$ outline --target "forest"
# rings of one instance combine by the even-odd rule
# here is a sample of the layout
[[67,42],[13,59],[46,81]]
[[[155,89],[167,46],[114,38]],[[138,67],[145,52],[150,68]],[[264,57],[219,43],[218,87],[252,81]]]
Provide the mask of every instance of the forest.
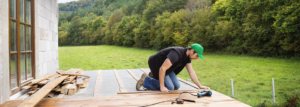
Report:
[[160,50],[167,47],[174,46],[181,46],[186,47],[194,43],[198,43],[202,45],[206,52],[223,52],[233,54],[238,54],[256,56],[289,58],[291,57],[300,58],[300,0],[80,0],[67,3],[59,3],[59,25],[58,29],[59,41],[59,46],[101,45],[113,45],[149,49]]

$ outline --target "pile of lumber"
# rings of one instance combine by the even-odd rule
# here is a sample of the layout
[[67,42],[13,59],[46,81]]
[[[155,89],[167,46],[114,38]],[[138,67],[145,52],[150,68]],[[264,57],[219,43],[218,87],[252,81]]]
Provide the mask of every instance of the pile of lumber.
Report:
[[55,93],[60,93],[58,97],[61,96],[63,97],[65,95],[74,95],[80,88],[84,88],[86,87],[90,77],[82,74],[83,70],[79,69],[71,69],[67,71],[57,71],[56,73],[40,78],[32,80],[30,84],[26,86],[25,86],[21,88],[25,90],[29,90],[29,92],[27,94],[31,96],[25,100],[20,106],[33,106],[39,102],[39,101],[45,97],[53,97]]
[[[38,79],[32,80],[30,84],[26,86],[22,87],[22,89],[27,90],[31,90],[26,94],[31,95],[32,95],[35,93],[44,86],[52,80],[53,80],[61,76],[68,76],[68,77],[64,79],[61,83],[57,84],[47,96],[52,98],[55,93],[59,93],[67,95],[74,95],[80,88],[84,88],[86,87],[89,80],[89,76],[83,75],[82,74],[83,70],[77,69],[71,69],[67,71],[58,71],[55,73],[51,75],[43,77]],[[76,71],[76,73],[71,73],[71,71]]]

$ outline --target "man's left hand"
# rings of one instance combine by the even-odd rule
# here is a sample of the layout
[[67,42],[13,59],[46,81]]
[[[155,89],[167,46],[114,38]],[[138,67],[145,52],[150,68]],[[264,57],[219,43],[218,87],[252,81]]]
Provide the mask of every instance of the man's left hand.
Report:
[[200,89],[210,89],[210,88],[205,86],[201,86]]

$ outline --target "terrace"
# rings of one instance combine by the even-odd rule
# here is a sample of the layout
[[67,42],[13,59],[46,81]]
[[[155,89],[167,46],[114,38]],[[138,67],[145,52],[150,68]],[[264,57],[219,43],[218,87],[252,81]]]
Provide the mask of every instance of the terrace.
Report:
[[[85,75],[90,76],[87,86],[78,90],[76,94],[72,95],[61,95],[60,93],[56,93],[52,98],[47,98],[40,94],[39,91],[29,97],[26,93],[20,97],[15,100],[11,100],[4,103],[0,106],[8,107],[13,106],[20,106],[21,103],[24,107],[29,105],[23,104],[28,100],[38,96],[42,96],[41,100],[37,101],[37,104],[27,103],[40,107],[55,107],[59,106],[68,107],[78,107],[85,106],[89,107],[110,106],[144,106],[155,103],[162,102],[153,106],[184,106],[211,107],[229,106],[232,107],[250,107],[250,106],[218,92],[212,90],[212,96],[206,96],[198,98],[187,93],[180,94],[180,98],[183,99],[195,100],[195,102],[189,102],[185,101],[184,104],[172,104],[171,101],[165,101],[168,100],[174,100],[178,97],[180,93],[184,92],[188,92],[196,94],[199,91],[204,91],[197,89],[196,85],[192,83],[179,78],[181,86],[179,90],[175,90],[168,93],[163,93],[159,91],[147,91],[143,89],[137,90],[135,88],[136,82],[141,76],[144,72],[148,73],[151,69],[126,69],[124,70],[105,70],[87,71],[81,72]],[[45,85],[45,86],[52,83],[50,82]]]

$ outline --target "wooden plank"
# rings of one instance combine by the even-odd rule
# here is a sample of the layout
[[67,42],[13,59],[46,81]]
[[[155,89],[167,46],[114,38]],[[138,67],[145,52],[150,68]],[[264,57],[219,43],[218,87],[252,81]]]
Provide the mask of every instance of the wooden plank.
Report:
[[[144,106],[150,104],[156,103],[162,101],[169,100],[173,100],[178,97],[179,94],[157,94],[142,93],[138,94],[134,94],[118,95],[109,97],[91,98],[65,98],[61,99],[55,98],[44,99],[35,106],[40,107],[45,107],[64,106],[77,107],[81,106],[85,106],[85,107],[97,105],[98,106],[115,106],[119,107],[126,106]],[[214,91],[212,91],[213,95],[210,97],[204,97],[198,98],[189,94],[186,93],[181,95],[180,98],[193,100],[197,101],[195,103],[189,102],[183,102],[185,103],[180,105],[178,104],[173,104],[173,105],[169,102],[161,103],[154,106],[156,106],[175,107],[179,106],[196,107],[250,107],[250,106],[238,101],[234,99]],[[0,106],[16,106],[22,102],[19,100],[13,100],[4,103]]]
[[156,91],[143,91],[129,92],[119,92],[116,94],[137,94],[144,93],[148,93],[155,94],[153,93],[158,94],[178,94],[184,92],[188,92],[195,93],[203,91],[204,90],[170,90],[170,92],[166,92]]
[[74,80],[69,83],[73,84],[76,83],[76,80]]
[[76,84],[72,84],[68,89],[68,95],[72,95],[76,94],[76,93],[78,90],[78,86]]
[[37,92],[40,88],[37,88],[31,91],[27,92],[28,95],[31,95]]
[[77,76],[76,80],[76,84],[80,86],[80,85],[84,85],[83,84],[82,76]]
[[[19,107],[32,107],[34,106],[42,99],[54,88],[59,84],[66,78],[68,77],[68,75],[66,76],[62,76],[56,79],[53,79],[41,89],[29,98],[23,102],[23,103],[18,106]],[[75,70],[71,71],[72,73],[76,73],[82,70],[80,69]]]
[[55,93],[53,92],[49,92],[51,93],[48,93],[47,97],[53,98],[51,97],[53,97]]
[[83,76],[89,78],[91,77],[89,76],[76,73],[69,73],[57,72],[58,74],[63,75],[77,76]]
[[52,90],[56,92],[61,92],[61,86],[59,85],[57,86]]
[[72,86],[72,84],[67,84],[63,86],[62,85],[61,92],[63,94],[68,94],[68,88]]
[[44,85],[48,83],[50,81],[48,80],[44,80],[38,83],[40,85]]
[[198,89],[199,89],[198,86],[192,83],[178,77],[177,77],[179,81],[180,81],[195,88]]
[[64,98],[65,94],[60,94],[55,98]]
[[26,86],[23,86],[22,89],[24,90],[28,90],[33,86],[28,86],[30,85]]
[[96,83],[94,89],[94,97],[100,97],[100,93],[101,95],[100,91],[102,79],[102,71],[100,70],[98,70],[97,75]]
[[119,84],[120,93],[121,92],[127,92],[126,88],[118,74],[116,70],[114,70],[114,73]]
[[70,77],[64,80],[65,81],[72,81],[78,76],[70,76]]
[[[44,77],[32,80],[31,83],[31,84],[35,84],[42,81],[47,79],[48,77],[49,76],[44,76]],[[56,73],[55,72],[55,74],[56,74]]]
[[135,76],[131,70],[127,69],[126,69],[135,80],[138,81],[139,79],[139,78]]
[[71,76],[70,76],[63,81],[69,81]]
[[38,85],[35,85],[31,87],[30,90],[34,90],[37,89]]
[[80,86],[80,88],[85,88],[87,86],[89,79],[90,78],[85,78],[83,82],[83,85]]
[[68,81],[65,81],[60,84],[64,85],[69,84],[72,82]]

